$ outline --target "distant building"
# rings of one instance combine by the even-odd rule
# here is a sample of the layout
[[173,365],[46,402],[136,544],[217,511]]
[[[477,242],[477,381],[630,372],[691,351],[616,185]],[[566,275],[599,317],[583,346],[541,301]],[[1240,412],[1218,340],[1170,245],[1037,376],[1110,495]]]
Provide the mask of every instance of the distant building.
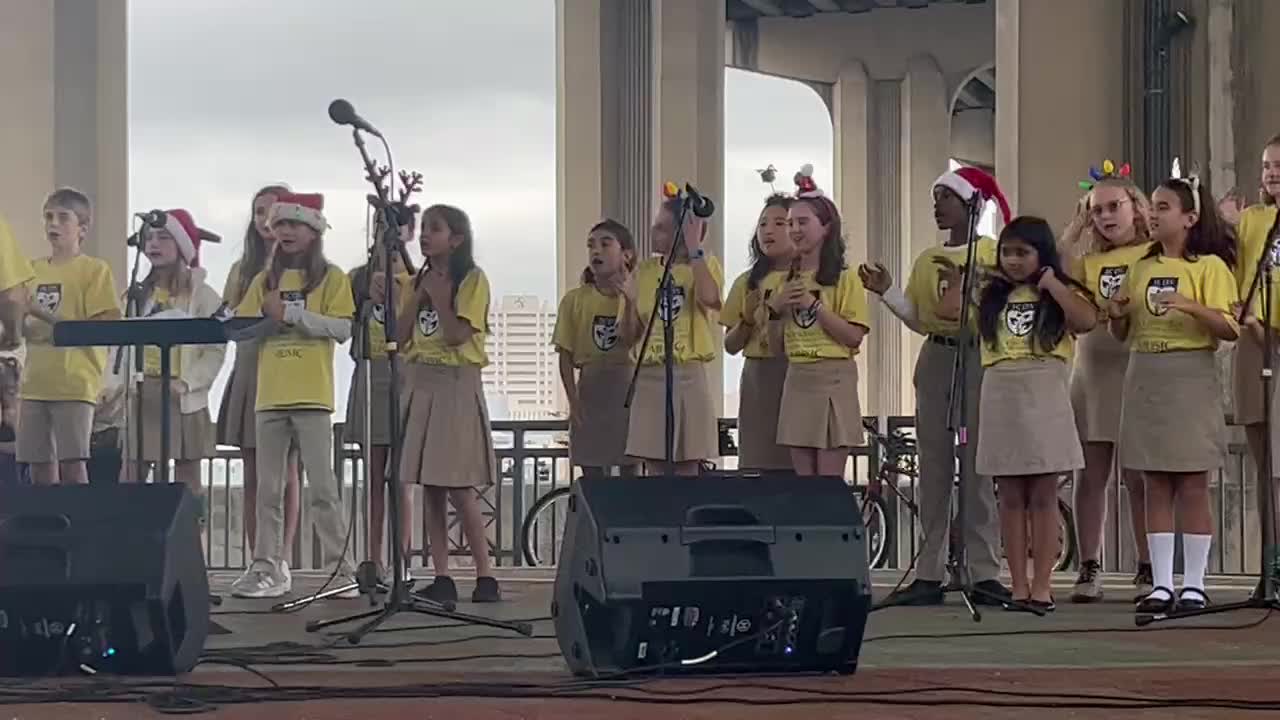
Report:
[[490,363],[483,371],[483,381],[486,394],[505,401],[506,416],[492,419],[519,420],[547,419],[556,416],[562,405],[558,376],[558,356],[550,344],[556,319],[556,306],[532,295],[508,295],[490,308],[489,318],[490,332],[485,343]]

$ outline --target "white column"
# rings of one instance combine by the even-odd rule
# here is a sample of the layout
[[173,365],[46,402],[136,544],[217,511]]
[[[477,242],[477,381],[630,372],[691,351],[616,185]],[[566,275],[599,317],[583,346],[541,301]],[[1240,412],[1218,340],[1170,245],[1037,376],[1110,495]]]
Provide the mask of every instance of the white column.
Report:
[[10,224],[25,252],[30,255],[48,254],[48,247],[43,238],[40,208],[44,197],[54,187],[54,21],[53,4],[44,0],[6,0],[0,3],[0,88],[4,89],[4,107],[0,115],[0,157],[4,157],[5,171],[0,174],[0,212]]
[[556,168],[557,186],[557,279],[558,297],[577,285],[579,276],[586,263],[585,235],[588,228],[602,217],[602,175],[601,30],[601,0],[556,0],[557,140]]

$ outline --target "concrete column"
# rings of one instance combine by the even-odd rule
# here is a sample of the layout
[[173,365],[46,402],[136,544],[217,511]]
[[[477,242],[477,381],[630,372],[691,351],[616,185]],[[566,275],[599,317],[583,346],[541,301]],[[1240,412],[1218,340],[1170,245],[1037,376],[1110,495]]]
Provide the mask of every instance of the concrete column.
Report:
[[1091,166],[1110,156],[1119,162],[1124,138],[1124,37],[1113,0],[1078,0],[1067,4],[1050,0],[996,0],[996,162],[997,176],[1014,212],[1045,216],[1057,229],[1068,223],[1080,193],[1077,183]]
[[57,186],[73,186],[89,195],[95,203],[95,225],[85,244],[86,253],[108,259],[119,282],[124,275],[128,221],[127,34],[127,0],[14,0],[0,4],[0,86],[5,88],[6,102],[0,126],[0,154],[13,171],[0,178],[0,210],[13,226],[25,251],[34,257],[49,252],[42,238],[41,206],[45,195]]
[[1206,113],[1209,129],[1209,187],[1220,197],[1237,186],[1235,162],[1235,116],[1232,92],[1234,83],[1232,56],[1234,41],[1234,14],[1235,0],[1210,0],[1207,26],[1208,82],[1209,106],[1213,111]]
[[556,127],[557,139],[557,279],[558,297],[577,285],[579,276],[587,261],[585,238],[586,230],[601,218],[603,182],[602,172],[601,31],[601,0],[556,0],[556,55],[557,89]]
[[1277,79],[1280,68],[1280,44],[1274,41],[1274,28],[1280,27],[1280,4],[1271,0],[1238,0],[1234,3],[1233,60],[1233,76],[1235,131],[1235,147],[1237,182],[1249,201],[1256,202],[1263,146],[1266,141],[1280,132],[1280,83]]
[[[876,237],[869,211],[873,188],[879,186],[870,182],[871,81],[863,64],[857,60],[842,66],[832,89],[832,108],[835,162],[833,198],[841,211],[846,248],[846,261],[851,268],[873,257],[880,260],[879,254],[873,254],[870,238]],[[878,317],[872,317],[872,332],[864,343],[862,351],[862,374],[868,378],[880,378],[884,376],[885,353],[893,334],[883,332],[889,326]],[[861,382],[859,386],[860,403],[866,414],[880,413],[884,406],[881,390],[888,384]]]

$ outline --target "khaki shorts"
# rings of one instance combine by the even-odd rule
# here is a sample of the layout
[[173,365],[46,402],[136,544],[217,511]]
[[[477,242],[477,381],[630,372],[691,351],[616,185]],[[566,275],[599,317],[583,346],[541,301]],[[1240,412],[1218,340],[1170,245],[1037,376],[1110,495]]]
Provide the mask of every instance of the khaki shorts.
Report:
[[92,429],[94,406],[88,402],[68,401],[39,401],[22,399],[20,403],[17,433],[17,460],[24,463],[49,463],[57,461],[87,460],[90,456],[90,437]]

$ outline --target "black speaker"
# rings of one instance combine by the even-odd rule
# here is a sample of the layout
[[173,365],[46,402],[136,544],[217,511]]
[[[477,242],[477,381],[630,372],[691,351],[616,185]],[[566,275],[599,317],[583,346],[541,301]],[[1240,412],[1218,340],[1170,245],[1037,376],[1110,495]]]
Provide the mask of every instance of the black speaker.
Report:
[[566,662],[575,674],[597,677],[621,672],[659,670],[665,673],[855,671],[870,603],[870,587],[862,517],[856,500],[841,478],[714,477],[582,478],[571,495],[552,608],[558,642]]
[[203,650],[209,627],[208,583],[199,534],[197,499],[182,485],[130,485],[23,487],[0,490],[0,676],[83,674],[83,666],[98,672],[118,674],[173,675],[191,670]]

